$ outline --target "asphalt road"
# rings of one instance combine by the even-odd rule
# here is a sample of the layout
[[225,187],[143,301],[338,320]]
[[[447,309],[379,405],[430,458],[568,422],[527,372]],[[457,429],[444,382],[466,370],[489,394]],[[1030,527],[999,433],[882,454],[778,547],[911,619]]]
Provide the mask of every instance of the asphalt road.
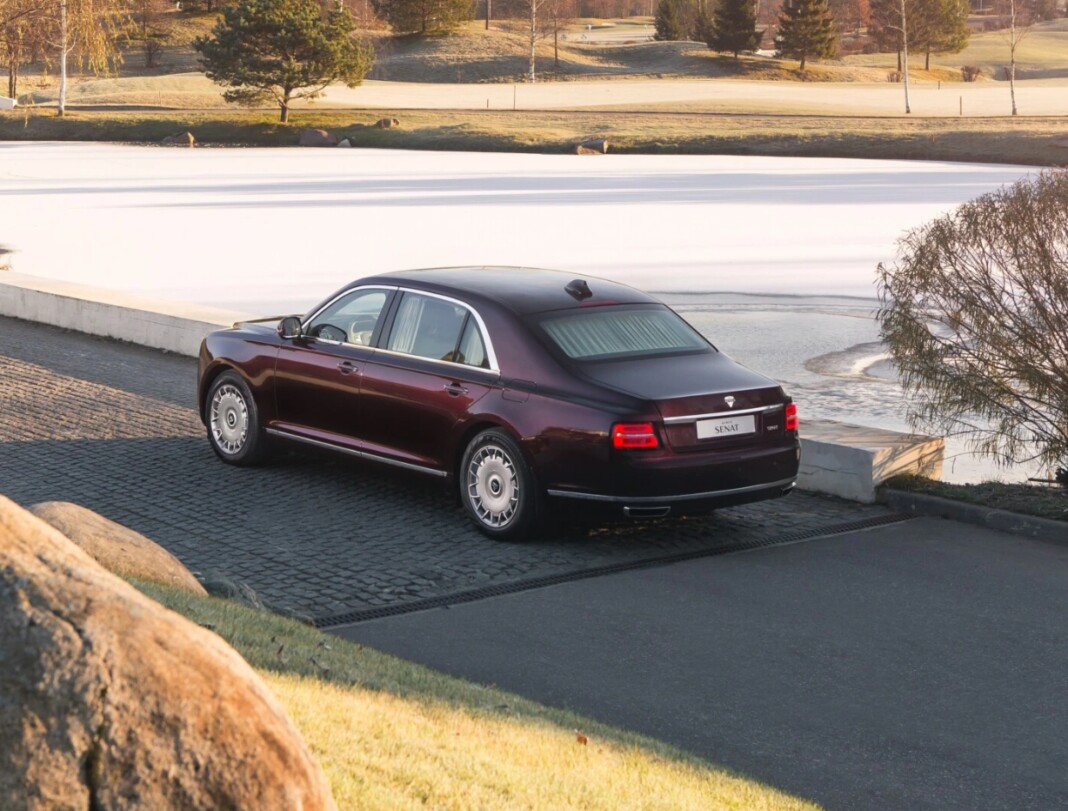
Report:
[[791,545],[646,569],[350,626],[335,632],[396,655],[660,738],[796,795],[839,809],[1068,809],[1068,548],[933,519],[916,521]]

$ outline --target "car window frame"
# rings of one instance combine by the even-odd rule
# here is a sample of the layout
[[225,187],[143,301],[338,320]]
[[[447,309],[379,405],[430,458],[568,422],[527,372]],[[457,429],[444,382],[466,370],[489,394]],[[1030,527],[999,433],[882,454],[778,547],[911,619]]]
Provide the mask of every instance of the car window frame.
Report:
[[[331,346],[340,346],[372,349],[376,348],[387,323],[392,317],[394,305],[399,298],[398,293],[398,287],[378,284],[372,284],[348,288],[339,292],[302,319],[301,329],[302,335],[306,340],[318,342]],[[357,293],[372,290],[381,290],[386,291],[386,298],[372,334],[371,341],[367,344],[354,344],[347,340],[337,341],[310,335],[308,331],[312,322],[322,313],[343,298]]]
[[[377,352],[396,357],[445,366],[456,369],[471,370],[478,373],[499,377],[501,373],[492,340],[481,314],[470,304],[462,300],[446,295],[415,288],[397,287],[388,318],[388,322],[373,343]],[[469,320],[473,318],[481,336],[489,364],[489,368],[452,361],[430,358],[386,348],[389,339],[396,322],[396,317],[405,294],[419,295],[440,300],[462,307],[467,313],[454,346],[454,353]]]

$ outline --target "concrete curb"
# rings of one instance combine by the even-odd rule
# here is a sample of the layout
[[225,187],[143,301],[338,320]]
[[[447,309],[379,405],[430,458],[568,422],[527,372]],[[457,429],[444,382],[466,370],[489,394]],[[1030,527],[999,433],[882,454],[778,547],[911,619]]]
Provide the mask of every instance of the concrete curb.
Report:
[[932,516],[985,527],[1021,537],[1068,546],[1068,522],[1055,521],[948,499],[931,495],[881,488],[877,501],[903,514]]
[[46,324],[88,334],[116,339],[196,358],[202,338],[210,332],[250,318],[250,314],[210,307],[172,302],[10,272],[0,273],[0,315]]

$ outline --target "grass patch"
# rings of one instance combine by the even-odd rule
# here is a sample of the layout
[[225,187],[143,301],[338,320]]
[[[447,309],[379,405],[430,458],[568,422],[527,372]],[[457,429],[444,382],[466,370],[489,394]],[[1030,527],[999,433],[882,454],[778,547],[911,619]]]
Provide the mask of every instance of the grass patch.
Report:
[[953,484],[917,476],[910,475],[894,477],[883,485],[891,489],[935,496],[976,505],[1048,519],[1068,522],[1068,488],[1047,485],[989,482],[974,484]]
[[[1068,157],[1068,150],[1059,145],[1068,130],[1068,117],[973,118],[962,119],[756,115],[739,115],[702,112],[630,111],[623,110],[550,112],[528,111],[294,111],[289,124],[280,124],[274,112],[178,112],[72,111],[63,119],[50,112],[22,110],[0,114],[0,140],[65,140],[158,143],[164,136],[189,129],[202,144],[280,146],[295,146],[303,127],[320,127],[350,139],[354,147],[476,151],[571,152],[579,141],[593,137],[608,137],[613,153],[731,154],[967,161],[1061,166]],[[396,116],[403,124],[399,129],[379,130],[371,123],[384,116]]]
[[[549,708],[505,692],[456,679],[339,639],[292,620],[222,600],[201,597],[137,579],[133,585],[166,606],[216,631],[257,669],[286,708],[326,772],[340,809],[469,808],[651,809],[655,808],[814,809],[812,804],[744,779],[657,741],[609,727],[569,712]],[[588,744],[579,743],[576,729],[588,737]]]

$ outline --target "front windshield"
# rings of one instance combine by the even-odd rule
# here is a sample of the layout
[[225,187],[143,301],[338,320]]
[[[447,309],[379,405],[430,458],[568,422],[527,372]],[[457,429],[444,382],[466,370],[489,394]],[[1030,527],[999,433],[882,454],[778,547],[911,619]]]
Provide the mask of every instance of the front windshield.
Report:
[[668,307],[639,307],[611,306],[592,308],[580,308],[547,314],[539,320],[542,330],[567,357],[576,360],[603,360],[665,354],[685,353],[711,350],[709,343]]

